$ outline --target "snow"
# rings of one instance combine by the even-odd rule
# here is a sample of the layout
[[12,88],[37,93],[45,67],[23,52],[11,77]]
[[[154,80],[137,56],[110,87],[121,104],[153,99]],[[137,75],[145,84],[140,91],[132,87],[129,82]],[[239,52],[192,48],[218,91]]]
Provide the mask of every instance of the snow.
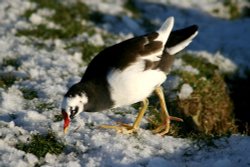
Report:
[[177,58],[174,62],[172,70],[177,70],[186,71],[188,72],[196,75],[199,74],[199,70],[195,68],[190,65],[184,63],[182,59]]
[[[60,107],[64,94],[69,86],[78,81],[86,68],[79,52],[69,53],[64,49],[65,41],[57,39],[44,41],[49,45],[54,45],[56,49],[38,49],[25,37],[19,37],[14,34],[19,28],[30,28],[34,25],[43,23],[58,28],[55,24],[46,20],[46,16],[53,14],[54,10],[42,9],[31,15],[28,22],[20,18],[25,10],[34,8],[36,4],[23,0],[12,0],[10,1],[0,1],[0,65],[4,58],[18,58],[22,64],[16,69],[10,66],[5,68],[0,67],[1,72],[11,72],[19,78],[12,86],[7,89],[0,88],[0,166],[20,167],[27,166],[35,166],[38,162],[42,166],[68,166],[72,167],[85,166],[92,167],[96,166],[149,167],[162,167],[203,166],[207,167],[250,166],[250,137],[238,134],[213,140],[214,145],[210,146],[205,143],[198,143],[186,138],[177,138],[170,136],[161,137],[153,134],[148,130],[140,129],[136,135],[126,135],[118,134],[111,130],[98,129],[98,125],[105,124],[114,124],[118,121],[129,123],[134,121],[137,111],[130,106],[96,113],[82,113],[77,119],[73,120],[68,135],[63,135],[63,122],[54,122],[54,116],[61,113]],[[187,50],[192,54],[206,58],[210,62],[219,66],[220,70],[224,73],[240,70],[250,66],[250,52],[249,48],[250,26],[250,18],[244,18],[228,20],[229,14],[222,1],[208,0],[150,0],[145,1],[136,1],[143,13],[143,18],[149,19],[158,26],[169,16],[175,16],[175,29],[192,24],[198,24],[200,28],[198,35]],[[119,38],[117,41],[130,37],[134,34],[141,34],[146,32],[146,28],[142,26],[141,21],[130,17],[131,13],[126,11],[123,6],[123,1],[105,0],[87,0],[86,3],[94,10],[99,11],[105,15],[105,22],[97,28],[118,34]],[[26,153],[15,148],[16,143],[25,142],[35,133],[46,134],[49,130],[55,132],[58,139],[65,143],[66,147],[63,153],[59,155],[47,153],[45,157],[41,159],[30,153]],[[185,64],[179,57],[175,62],[173,69],[180,69],[199,75],[199,70]],[[85,34],[81,34],[74,40],[82,40],[81,38],[90,38],[90,42],[97,45],[101,45],[105,43],[100,33],[90,37]],[[23,87],[36,90],[39,97],[32,100],[25,100],[21,91]],[[177,88],[181,78],[170,76],[164,86],[168,90]],[[179,94],[180,98],[187,98],[192,92],[192,86],[183,83]],[[34,106],[41,104],[52,104],[56,107],[41,111]],[[247,1],[238,1],[240,9],[247,5]],[[215,9],[219,9],[218,13],[211,12]],[[147,121],[143,120],[142,129]],[[123,13],[128,15],[119,16]]]
[[193,88],[188,84],[186,83],[182,85],[179,94],[178,92],[178,97],[182,100],[186,99],[192,94],[193,90]]
[[7,113],[11,111],[12,112],[14,112],[22,109],[23,103],[22,93],[16,88],[13,87],[11,88],[6,92],[2,92],[1,97],[1,106],[2,112],[0,113]]
[[42,17],[40,15],[33,13],[30,17],[30,19],[28,20],[32,21],[30,22],[36,25],[42,24],[44,21]]
[[204,58],[209,62],[219,67],[219,71],[222,73],[233,73],[238,69],[236,64],[234,62],[227,58],[223,56],[220,52],[216,52],[216,53],[212,55],[211,53],[204,51],[201,51],[197,52],[189,52],[192,53],[197,54],[197,56]]

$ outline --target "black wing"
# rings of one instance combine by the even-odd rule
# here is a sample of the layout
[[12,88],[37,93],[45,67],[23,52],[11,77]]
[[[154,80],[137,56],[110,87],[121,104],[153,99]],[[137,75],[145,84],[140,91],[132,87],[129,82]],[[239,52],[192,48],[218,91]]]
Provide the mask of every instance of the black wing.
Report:
[[155,32],[150,34],[133,38],[122,42],[107,48],[102,51],[96,56],[93,59],[88,66],[84,75],[81,81],[82,82],[92,79],[101,78],[105,76],[106,78],[106,76],[111,69],[117,69],[122,70],[124,69],[137,60],[138,56],[145,56],[163,49],[163,45],[162,42],[158,41],[153,41],[157,38],[158,34],[158,33]]

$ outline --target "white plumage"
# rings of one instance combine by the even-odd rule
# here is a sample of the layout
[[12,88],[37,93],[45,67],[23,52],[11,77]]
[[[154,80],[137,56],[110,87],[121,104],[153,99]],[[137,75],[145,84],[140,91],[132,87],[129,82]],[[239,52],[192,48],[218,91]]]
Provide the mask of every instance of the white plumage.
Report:
[[111,98],[114,102],[115,103],[114,107],[118,107],[126,105],[128,105],[141,101],[147,97],[152,93],[155,88],[155,87],[160,85],[165,81],[166,77],[165,73],[159,70],[144,70],[145,66],[144,64],[145,64],[143,60],[140,60],[135,63],[129,67],[122,71],[118,70],[111,71],[109,76],[108,74],[108,83],[110,84],[111,94]]

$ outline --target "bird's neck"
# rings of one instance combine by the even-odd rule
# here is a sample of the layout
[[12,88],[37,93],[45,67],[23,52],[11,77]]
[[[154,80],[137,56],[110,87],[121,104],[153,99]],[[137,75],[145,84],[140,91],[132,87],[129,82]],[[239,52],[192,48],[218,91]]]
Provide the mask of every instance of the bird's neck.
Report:
[[111,98],[109,89],[109,85],[104,82],[95,83],[94,81],[90,81],[82,83],[84,91],[85,91],[88,98],[88,102],[85,106],[85,110],[88,112],[92,112],[101,111],[110,108],[112,108],[114,103],[113,102]]

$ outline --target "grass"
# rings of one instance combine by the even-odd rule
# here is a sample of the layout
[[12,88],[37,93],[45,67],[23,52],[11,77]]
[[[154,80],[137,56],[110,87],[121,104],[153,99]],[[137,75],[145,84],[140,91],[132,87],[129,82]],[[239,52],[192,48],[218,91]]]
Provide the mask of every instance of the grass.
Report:
[[[0,88],[2,88],[6,89],[10,87],[18,80],[20,79],[15,75],[14,74],[13,72],[1,72],[0,75]],[[6,57],[7,58],[3,58],[2,63],[0,65],[0,70],[2,70],[7,67],[10,66],[15,67],[13,68],[17,70],[21,64],[20,65],[20,61],[16,58],[12,58]]]
[[32,89],[26,88],[22,88],[20,89],[23,94],[24,99],[29,100],[31,100],[35,98],[38,98],[38,94],[37,91],[36,91]]
[[124,8],[131,12],[135,18],[139,18],[141,16],[141,12],[136,5],[136,2],[133,0],[127,0],[124,4]]
[[105,48],[102,46],[98,46],[92,45],[88,43],[86,43],[82,45],[81,51],[83,55],[82,54],[82,59],[86,62],[91,62],[89,61],[93,58],[92,57],[103,49]]
[[6,89],[13,85],[18,79],[13,73],[9,72],[7,73],[0,73],[0,88],[2,88]]
[[40,111],[38,112],[48,111],[54,109],[55,107],[54,103],[46,102],[39,101],[35,106],[36,110]]
[[59,122],[63,121],[63,118],[62,114],[57,114],[56,116],[55,114],[53,121],[55,122]]
[[94,56],[103,49],[104,49],[104,46],[96,46],[86,42],[72,42],[74,43],[70,43],[67,47],[66,45],[66,49],[73,49],[74,51],[78,51],[82,53],[82,59],[86,62],[90,62],[90,61],[92,58]]
[[17,70],[20,65],[21,65],[19,60],[16,58],[3,58],[2,65],[1,63],[2,67],[3,68],[8,66],[12,66],[13,67]]
[[241,13],[237,3],[237,1],[233,0],[224,0],[224,4],[223,2],[224,6],[226,6],[228,9],[228,11],[230,15],[230,19],[236,19],[241,17]]
[[65,147],[65,144],[61,142],[57,141],[57,140],[54,133],[52,132],[47,132],[49,133],[45,135],[37,134],[32,135],[31,140],[26,143],[18,143],[16,146],[17,149],[22,150],[27,153],[31,153],[35,155],[39,158],[46,157],[44,156],[48,153],[58,155],[62,153]]

